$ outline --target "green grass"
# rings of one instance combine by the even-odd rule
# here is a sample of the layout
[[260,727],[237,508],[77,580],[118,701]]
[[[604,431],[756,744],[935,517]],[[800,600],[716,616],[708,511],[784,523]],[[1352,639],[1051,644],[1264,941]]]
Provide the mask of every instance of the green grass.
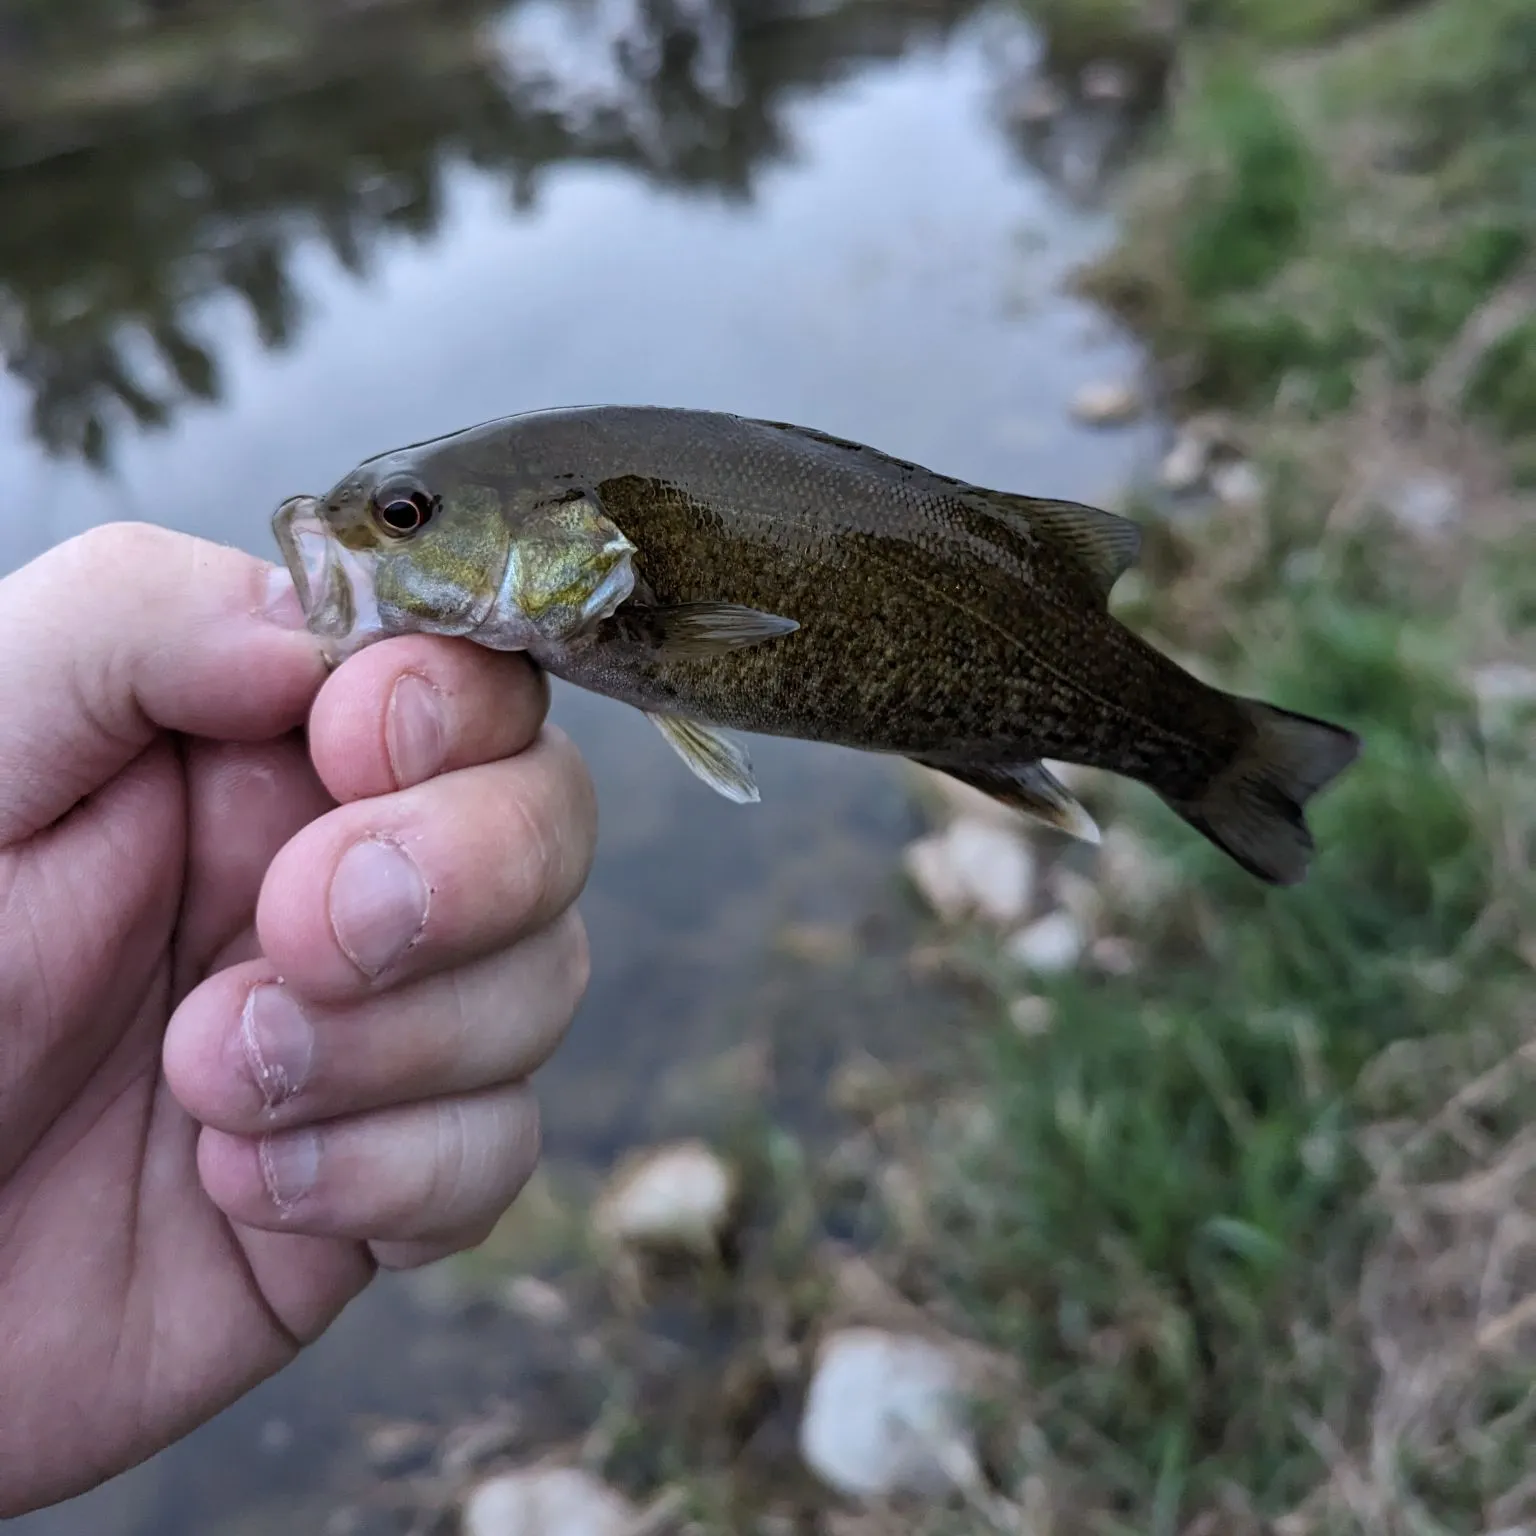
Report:
[[[1526,261],[1536,229],[1536,177],[1528,155],[1536,124],[1536,14],[1521,0],[1492,0],[1465,6],[1444,0],[1317,61],[1259,70],[1251,50],[1219,41],[1192,46],[1187,65],[1193,82],[1166,123],[1161,174],[1148,177],[1123,246],[1085,276],[1084,287],[1147,334],[1191,399],[1261,410],[1283,397],[1322,417],[1347,407],[1355,397],[1363,364],[1378,363],[1399,379],[1417,380],[1483,300]],[[1523,331],[1484,386],[1486,413],[1527,423],[1531,336]]]
[[[1290,1513],[1294,1532],[1472,1532],[1536,1517],[1529,1451],[1536,1383],[1527,1353],[1470,1343],[1480,1307],[1496,1318],[1526,1292],[1487,1290],[1511,1232],[1525,1188],[1512,1180],[1536,1113],[1529,998],[1536,955],[1536,790],[1528,783],[1536,722],[1515,718],[1490,738],[1466,679],[1487,656],[1536,658],[1536,535],[1489,490],[1536,434],[1536,322],[1512,325],[1474,360],[1463,400],[1438,403],[1433,432],[1401,405],[1527,260],[1536,219],[1536,2],[1448,0],[1407,12],[1301,61],[1233,47],[1275,40],[1270,6],[1210,6],[1235,37],[1191,39],[1188,82],[1137,185],[1125,241],[1087,279],[1146,333],[1184,400],[1238,408],[1271,487],[1259,534],[1232,517],[1158,535],[1133,622],[1211,661],[1230,686],[1353,725],[1366,741],[1363,759],[1311,809],[1320,852],[1308,883],[1289,892],[1262,889],[1143,795],[1115,798],[1177,874],[1178,895],[1128,931],[1148,954],[1135,975],[1053,984],[1054,1028],[1028,1037],[1000,1022],[978,1049],[996,1130],[981,1152],[949,1160],[931,1262],[980,1332],[1021,1354],[1033,1394],[1019,1464],[1053,1487],[1066,1529],[1117,1532],[1258,1531]],[[1388,461],[1433,455],[1452,439],[1475,483],[1450,544],[1428,549],[1386,519],[1370,498],[1335,524],[1328,515],[1379,452],[1386,416]],[[1311,43],[1302,11],[1364,20],[1382,8],[1333,6],[1292,12]],[[995,966],[999,1018],[1019,983]],[[1357,1496],[1329,1471],[1352,1461]]]

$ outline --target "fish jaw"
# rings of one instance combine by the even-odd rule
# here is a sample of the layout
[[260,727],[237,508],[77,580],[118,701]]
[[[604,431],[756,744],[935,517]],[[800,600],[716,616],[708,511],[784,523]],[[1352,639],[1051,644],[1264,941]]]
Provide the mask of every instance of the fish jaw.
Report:
[[284,501],[272,518],[272,529],[299,598],[308,629],[320,638],[327,661],[332,666],[388,634],[375,591],[372,556],[347,549],[326,524],[318,498],[300,495]]

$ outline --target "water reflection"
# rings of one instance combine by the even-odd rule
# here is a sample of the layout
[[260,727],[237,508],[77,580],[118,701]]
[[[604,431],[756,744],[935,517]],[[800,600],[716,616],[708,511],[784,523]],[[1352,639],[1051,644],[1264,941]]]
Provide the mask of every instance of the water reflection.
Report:
[[431,23],[430,39],[391,18],[316,80],[302,72],[288,89],[200,116],[195,126],[152,101],[92,121],[93,140],[61,155],[35,151],[58,132],[55,122],[0,125],[5,217],[0,222],[0,354],[31,395],[31,430],[50,451],[104,465],[117,429],[162,427],[185,401],[219,401],[225,388],[217,338],[195,315],[214,296],[238,296],[267,348],[288,346],[303,320],[291,259],[298,244],[318,237],[348,273],[364,274],[372,248],[386,235],[434,236],[443,220],[445,175],[459,163],[492,174],[519,210],[532,209],[543,173],[581,160],[625,167],[659,184],[746,198],[758,168],[787,152],[782,107],[795,91],[826,83],[869,59],[898,55],[923,33],[945,32],[974,8],[974,0],[847,5],[810,20],[760,0],[646,0],[640,5],[529,3]]

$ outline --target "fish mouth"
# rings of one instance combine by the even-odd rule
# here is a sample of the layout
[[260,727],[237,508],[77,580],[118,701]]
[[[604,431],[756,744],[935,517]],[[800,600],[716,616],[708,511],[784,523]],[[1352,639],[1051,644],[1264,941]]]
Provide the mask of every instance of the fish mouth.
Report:
[[336,660],[383,636],[369,561],[344,546],[325,522],[318,497],[300,495],[284,501],[272,518],[272,529],[295,588],[309,630],[328,641],[327,651]]

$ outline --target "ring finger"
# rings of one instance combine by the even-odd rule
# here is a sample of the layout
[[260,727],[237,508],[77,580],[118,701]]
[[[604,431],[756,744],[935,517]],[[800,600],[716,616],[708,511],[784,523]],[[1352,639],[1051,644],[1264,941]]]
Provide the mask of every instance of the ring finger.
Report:
[[538,1104],[527,1086],[513,1085],[480,1093],[407,1105],[248,1139],[205,1127],[198,1142],[198,1170],[207,1195],[235,1222],[261,1229],[351,1240],[430,1245],[447,1250],[479,1243],[516,1196],[537,1164],[540,1142]]

